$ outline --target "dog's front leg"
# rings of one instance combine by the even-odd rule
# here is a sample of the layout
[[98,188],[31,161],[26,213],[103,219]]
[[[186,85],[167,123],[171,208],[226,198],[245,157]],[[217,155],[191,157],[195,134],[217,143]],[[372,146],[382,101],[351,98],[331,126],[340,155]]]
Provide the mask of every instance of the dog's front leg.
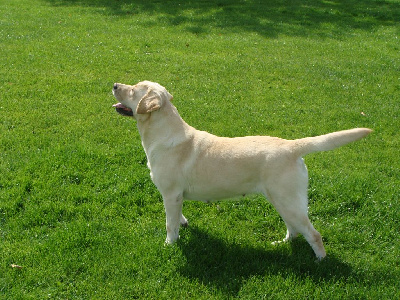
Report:
[[167,237],[165,243],[170,244],[174,243],[179,237],[179,233],[180,223],[187,223],[186,219],[183,217],[182,212],[183,199],[182,195],[172,197],[170,196],[163,196],[164,206],[166,214],[166,223]]

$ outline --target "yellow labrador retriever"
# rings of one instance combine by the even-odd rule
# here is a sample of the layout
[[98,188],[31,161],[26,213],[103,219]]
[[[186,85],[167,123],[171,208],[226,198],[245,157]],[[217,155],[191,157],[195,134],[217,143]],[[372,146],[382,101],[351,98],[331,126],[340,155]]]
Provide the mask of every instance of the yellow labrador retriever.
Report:
[[283,219],[287,227],[287,234],[284,241],[291,240],[299,234],[303,235],[313,249],[319,260],[326,256],[320,233],[315,230],[308,217],[308,174],[302,156],[312,152],[330,150],[367,136],[372,130],[365,128],[359,128],[331,133],[325,135],[294,140],[287,140],[275,137],[263,136],[254,136],[231,138],[219,137],[206,132],[197,130],[185,123],[172,103],[172,96],[165,88],[156,83],[144,81],[132,86],[118,83],[113,85],[113,94],[119,103],[114,106],[120,114],[133,117],[136,121],[148,162],[151,178],[162,195],[166,214],[167,244],[174,243],[179,237],[180,224],[186,227],[188,223],[182,212],[183,199],[197,200],[206,202],[261,192],[272,203]]

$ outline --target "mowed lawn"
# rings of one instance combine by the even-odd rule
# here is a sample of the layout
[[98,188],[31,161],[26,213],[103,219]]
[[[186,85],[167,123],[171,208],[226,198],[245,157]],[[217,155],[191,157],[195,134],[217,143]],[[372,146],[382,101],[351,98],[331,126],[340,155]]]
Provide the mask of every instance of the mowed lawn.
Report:
[[[400,0],[265,0],[170,1],[132,0],[0,0],[0,299],[354,299],[400,299],[399,185],[400,169]],[[161,196],[151,181],[146,161],[134,120],[117,115],[112,107],[115,102],[111,90],[114,82],[133,84],[142,80],[156,81],[165,86],[174,97],[174,102],[184,119],[194,127],[224,136],[269,135],[292,139],[356,127],[369,127],[375,131],[363,140],[330,152],[312,154],[305,157],[309,172],[310,219],[323,236],[328,256],[318,264],[311,248],[302,237],[292,243],[273,246],[271,242],[282,239],[287,231],[285,225],[268,201],[257,195],[209,204],[186,201],[184,211],[190,226],[181,230],[179,243],[165,247],[165,216]]]

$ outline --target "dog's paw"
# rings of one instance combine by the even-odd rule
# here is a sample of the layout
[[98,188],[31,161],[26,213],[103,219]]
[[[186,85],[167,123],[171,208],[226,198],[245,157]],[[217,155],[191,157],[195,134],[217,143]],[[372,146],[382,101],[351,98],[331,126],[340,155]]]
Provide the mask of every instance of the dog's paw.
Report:
[[285,239],[283,240],[282,240],[271,242],[272,245],[276,246],[283,243],[286,243],[288,241]]
[[180,237],[179,235],[176,239],[170,239],[167,237],[164,243],[165,246],[169,245],[173,245]]
[[326,262],[328,259],[326,255],[326,254],[323,256],[317,256],[317,259],[314,261],[317,263]]
[[175,242],[172,242],[167,239],[166,239],[164,243],[164,246],[168,246],[173,244]]

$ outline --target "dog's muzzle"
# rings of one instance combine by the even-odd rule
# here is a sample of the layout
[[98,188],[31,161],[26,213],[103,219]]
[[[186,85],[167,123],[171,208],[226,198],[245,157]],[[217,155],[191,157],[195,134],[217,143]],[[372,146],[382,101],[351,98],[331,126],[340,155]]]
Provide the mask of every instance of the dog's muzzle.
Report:
[[[113,105],[118,113],[124,116],[130,116],[132,117],[134,115],[132,109],[123,105],[122,103],[118,103]],[[118,84],[114,82],[113,91],[112,91],[115,97],[115,93],[118,89]]]

